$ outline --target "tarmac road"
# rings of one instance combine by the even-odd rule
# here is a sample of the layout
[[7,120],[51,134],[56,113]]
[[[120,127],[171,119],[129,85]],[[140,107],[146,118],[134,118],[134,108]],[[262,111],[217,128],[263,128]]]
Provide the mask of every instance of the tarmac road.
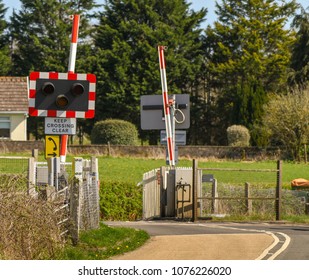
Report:
[[142,229],[148,232],[151,237],[147,243],[135,251],[124,254],[113,258],[119,260],[230,260],[287,259],[291,260],[298,259],[309,259],[309,246],[303,244],[309,244],[309,226],[305,226],[281,224],[255,223],[250,224],[226,223],[214,223],[204,222],[198,223],[171,221],[140,221],[136,222],[104,222],[106,225],[113,226],[132,227],[138,229]]

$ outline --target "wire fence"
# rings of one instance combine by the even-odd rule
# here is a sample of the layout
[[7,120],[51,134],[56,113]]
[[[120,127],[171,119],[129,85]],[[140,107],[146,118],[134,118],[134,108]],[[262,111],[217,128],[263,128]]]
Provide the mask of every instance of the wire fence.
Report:
[[10,189],[8,188],[14,187],[21,190],[25,190],[27,189],[28,179],[28,174],[29,158],[27,157],[5,157],[1,156],[0,159],[0,188],[5,188]]
[[[202,189],[202,194],[199,200],[200,204],[200,213],[201,217],[206,217],[211,214],[222,215],[246,215],[263,217],[266,219],[271,219],[274,215],[276,191],[275,188],[262,187],[257,185],[250,185],[250,196],[246,196],[245,186],[224,184],[219,185],[217,190],[216,197],[213,197],[213,192],[211,184],[203,184]],[[296,215],[302,215],[306,214],[306,204],[305,193],[303,196],[299,196],[299,192],[297,191],[282,189],[281,197],[282,203],[281,213],[283,216]]]
[[[0,191],[10,194],[16,191],[21,194],[28,194],[29,200],[35,204],[39,201],[47,201],[55,207],[53,214],[60,230],[60,235],[67,235],[73,226],[77,226],[75,238],[78,241],[78,230],[97,228],[99,224],[100,211],[99,204],[99,188],[98,162],[96,158],[89,160],[80,159],[82,164],[77,173],[77,168],[74,164],[74,173],[72,163],[60,163],[59,158],[58,161],[44,162],[38,162],[32,157],[0,157]],[[80,176],[78,186],[74,184],[76,176]],[[73,191],[74,187],[79,189],[74,195]],[[2,201],[0,196],[0,207]],[[0,238],[0,248],[1,246],[1,236]]]
[[28,167],[28,163],[29,157],[15,157],[11,156],[9,157],[5,156],[0,156],[0,174],[14,174],[27,173]]
[[[212,213],[217,214],[219,209],[219,203],[223,205],[223,201],[236,201],[237,206],[241,205],[240,201],[244,201],[246,204],[246,212],[252,215],[252,208],[253,202],[261,200],[264,201],[273,201],[273,208],[276,216],[276,220],[280,220],[282,213],[282,163],[279,159],[277,162],[277,169],[252,169],[218,168],[199,168],[199,170],[208,171],[206,172],[217,170],[228,172],[234,172],[251,173],[261,174],[270,173],[274,174],[273,178],[274,194],[272,197],[266,196],[253,197],[252,195],[249,195],[249,185],[247,182],[247,187],[245,191],[246,195],[235,195],[235,191],[230,192],[230,195],[222,197],[218,193],[218,188],[215,180],[212,187],[211,204]],[[207,200],[210,199],[206,196],[197,198],[195,194],[195,204],[197,207],[197,200]],[[197,161],[194,159],[193,164],[196,174],[197,170]],[[234,212],[230,206],[228,213]],[[266,214],[271,213],[271,211],[267,211]],[[196,214],[198,209],[195,209]],[[202,208],[202,213],[204,212]],[[196,219],[196,216],[193,218]],[[258,212],[261,213],[261,211]]]

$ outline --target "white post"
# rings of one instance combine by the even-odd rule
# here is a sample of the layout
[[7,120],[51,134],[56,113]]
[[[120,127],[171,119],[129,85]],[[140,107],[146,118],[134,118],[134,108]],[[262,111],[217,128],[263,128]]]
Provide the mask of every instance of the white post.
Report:
[[172,132],[173,146],[174,162],[176,161],[176,141],[175,124],[176,124],[175,119],[175,108],[176,100],[176,96],[174,93],[172,101],[173,102],[172,104],[173,108],[171,116],[172,120]]

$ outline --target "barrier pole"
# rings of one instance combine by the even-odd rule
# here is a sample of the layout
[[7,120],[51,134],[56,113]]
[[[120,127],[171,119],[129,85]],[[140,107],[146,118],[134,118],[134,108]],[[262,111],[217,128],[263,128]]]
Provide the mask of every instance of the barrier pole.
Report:
[[[76,15],[70,16],[73,21],[72,32],[71,39],[70,52],[68,68],[68,72],[70,73],[74,73],[75,69],[76,56],[77,50],[77,44],[79,27],[80,15],[74,14]],[[68,140],[68,135],[61,135],[60,157],[60,159],[61,163],[66,161],[67,146]]]
[[158,46],[158,50],[160,69],[161,80],[162,90],[163,103],[165,122],[166,131],[167,139],[167,144],[168,158],[169,164],[171,167],[175,166],[174,151],[174,147],[171,122],[170,107],[168,95],[167,85],[166,74],[166,68],[164,56],[164,50],[167,48],[164,46]]

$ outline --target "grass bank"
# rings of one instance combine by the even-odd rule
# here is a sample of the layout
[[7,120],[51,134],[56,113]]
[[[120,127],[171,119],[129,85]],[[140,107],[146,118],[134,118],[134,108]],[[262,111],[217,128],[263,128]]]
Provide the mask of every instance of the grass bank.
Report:
[[145,231],[128,228],[113,228],[101,223],[99,229],[92,230],[86,231],[81,233],[79,242],[77,246],[66,245],[62,253],[59,255],[59,259],[76,260],[103,260],[111,258],[113,256],[125,253],[134,250],[142,245],[149,239],[149,235]]

